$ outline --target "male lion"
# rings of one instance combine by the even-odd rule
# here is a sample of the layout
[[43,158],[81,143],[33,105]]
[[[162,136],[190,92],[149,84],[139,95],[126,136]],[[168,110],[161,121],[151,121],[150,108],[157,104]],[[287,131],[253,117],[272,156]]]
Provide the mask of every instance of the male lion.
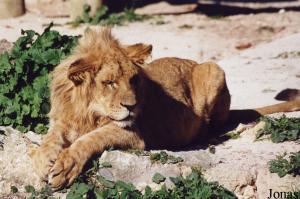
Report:
[[[29,154],[32,158],[34,166],[38,174],[50,183],[53,188],[58,189],[71,183],[78,175],[87,161],[92,155],[101,153],[110,146],[123,149],[134,148],[138,149],[151,148],[171,148],[185,146],[197,138],[204,136],[208,128],[223,125],[229,117],[230,95],[226,85],[224,72],[217,64],[209,62],[200,64],[193,61],[175,58],[161,58],[146,65],[145,60],[151,55],[152,45],[138,44],[127,46],[121,45],[111,34],[109,28],[101,31],[89,31],[80,41],[73,54],[54,69],[51,87],[51,97],[50,128],[40,147],[30,150]],[[262,115],[274,112],[300,110],[300,100],[254,110],[254,112]]]

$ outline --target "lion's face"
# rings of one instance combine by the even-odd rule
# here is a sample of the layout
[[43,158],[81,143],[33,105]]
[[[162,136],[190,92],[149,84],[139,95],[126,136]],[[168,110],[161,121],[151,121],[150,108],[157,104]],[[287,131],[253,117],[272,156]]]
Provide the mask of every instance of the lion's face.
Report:
[[97,73],[94,79],[94,90],[93,97],[89,105],[89,109],[93,112],[102,116],[108,117],[114,121],[118,126],[123,127],[130,126],[133,124],[136,117],[138,113],[139,105],[139,100],[137,94],[138,89],[141,79],[139,72],[140,69],[133,63],[129,60],[124,60],[124,58],[122,62],[117,62],[103,63],[102,69]]
[[150,55],[152,46],[148,45],[140,44],[125,47],[121,46],[117,43],[113,43],[111,47],[105,50],[93,49],[87,49],[87,53],[80,55],[82,56],[70,65],[68,73],[69,79],[72,80],[77,88],[76,92],[80,92],[84,89],[89,89],[89,96],[81,96],[89,98],[87,108],[90,112],[96,116],[105,117],[110,119],[117,125],[123,128],[132,126],[139,111],[139,97],[137,93],[140,87],[142,80],[140,73],[141,69],[139,65]]

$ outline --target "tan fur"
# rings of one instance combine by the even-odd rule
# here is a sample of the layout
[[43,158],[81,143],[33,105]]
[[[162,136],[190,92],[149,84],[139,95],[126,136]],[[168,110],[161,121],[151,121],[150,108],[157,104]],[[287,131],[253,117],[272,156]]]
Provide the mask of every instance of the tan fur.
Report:
[[[73,54],[56,67],[52,75],[51,96],[50,129],[39,148],[31,149],[30,154],[37,172],[43,179],[47,179],[53,188],[60,188],[71,183],[78,176],[87,160],[93,155],[101,153],[107,148],[111,146],[124,149],[131,148],[171,148],[183,146],[190,143],[197,138],[205,135],[208,128],[223,125],[229,116],[230,96],[227,87],[223,70],[214,63],[210,62],[199,64],[193,61],[174,58],[165,58],[154,61],[149,64],[145,64],[145,60],[150,56],[152,46],[143,44],[138,44],[130,46],[123,46],[112,36],[109,28],[99,32],[95,31],[88,32],[81,41]],[[275,111],[286,111],[299,110],[300,105],[292,103],[285,107],[281,106]],[[268,108],[257,110],[263,114],[273,112]]]

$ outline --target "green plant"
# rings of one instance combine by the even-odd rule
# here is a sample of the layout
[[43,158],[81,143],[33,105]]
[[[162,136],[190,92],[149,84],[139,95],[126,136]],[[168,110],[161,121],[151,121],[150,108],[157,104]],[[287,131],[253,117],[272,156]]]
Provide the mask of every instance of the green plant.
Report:
[[83,11],[82,15],[77,17],[74,21],[68,23],[75,27],[81,24],[82,23],[86,23],[94,25],[100,24],[101,25],[123,25],[129,22],[140,21],[142,21],[146,19],[149,19],[149,16],[136,14],[133,9],[126,9],[122,12],[118,13],[113,13],[109,12],[109,10],[107,6],[103,5],[97,10],[94,16],[90,15],[91,8],[88,4],[84,4]]
[[38,192],[32,185],[27,185],[24,187],[26,192],[32,194],[27,198],[30,199],[49,199],[54,198],[53,196],[53,192],[49,186],[47,184],[44,188],[43,186]]
[[11,186],[11,193],[17,193],[18,192],[18,188],[14,186]]
[[162,151],[158,153],[150,153],[150,159],[154,164],[154,162],[158,162],[162,164],[166,164],[166,163],[170,164],[174,164],[185,161],[180,157],[176,157],[172,155],[167,154],[165,151]]
[[[207,182],[203,177],[199,168],[194,168],[191,173],[186,177],[178,176],[169,178],[174,185],[172,188],[168,188],[163,184],[160,189],[156,191],[152,190],[149,186],[146,187],[144,193],[140,192],[133,184],[118,180],[119,181],[112,181],[107,179],[100,175],[98,171],[101,165],[98,161],[92,161],[92,167],[85,174],[78,177],[70,188],[59,191],[61,193],[67,193],[66,198],[69,199],[122,199],[174,199],[193,199],[197,198],[206,199],[234,199],[238,198],[232,192],[221,186],[216,182]],[[30,199],[40,199],[53,198],[53,192],[48,185],[37,192],[33,186],[29,185],[25,187],[26,193],[31,193]],[[153,182],[159,183],[164,182],[167,178],[158,173],[157,172],[152,178]]]
[[298,190],[291,192],[287,195],[287,197],[285,198],[290,199],[299,199],[300,197],[300,191],[296,191]]
[[192,29],[193,27],[193,25],[185,24],[182,25],[177,28],[184,29]]
[[111,163],[107,162],[103,162],[101,163],[99,168],[111,168],[112,167]]
[[134,149],[129,149],[131,150],[127,150],[127,152],[132,153],[138,156],[149,156],[150,159],[152,163],[170,164],[175,164],[185,161],[180,157],[176,157],[172,155],[170,155],[166,152],[165,151],[161,151],[157,153],[153,153],[149,151],[140,150]]
[[49,82],[48,73],[53,70],[54,67],[59,64],[62,59],[71,52],[72,48],[77,44],[77,37],[72,36],[60,35],[57,31],[51,30],[52,24],[50,24],[41,35],[32,30],[22,30],[22,35],[14,44],[11,50],[0,55],[0,125],[11,125],[19,130],[23,132],[30,130],[33,130],[37,133],[42,133],[46,131],[48,122],[47,114],[50,110],[49,95]]
[[[127,183],[122,181],[115,181],[117,182],[110,181],[101,176],[97,176],[97,181],[92,184],[89,182],[77,182],[72,185],[71,190],[67,195],[67,199],[81,199],[86,198],[107,199],[105,198],[114,199],[121,199],[125,198],[136,199],[179,199],[183,198],[188,199],[193,199],[197,198],[206,199],[235,199],[237,198],[234,194],[223,187],[218,185],[218,183],[214,182],[207,182],[198,171],[194,171],[185,178],[181,176],[175,177],[170,177],[171,182],[174,184],[174,187],[168,189],[164,184],[159,190],[153,191],[148,185],[145,189],[144,194],[137,190],[135,186],[131,183]],[[161,182],[165,180],[164,176],[158,180]],[[155,178],[155,174],[153,178]]]
[[288,174],[295,175],[293,176],[300,175],[300,151],[296,153],[291,153],[291,156],[290,154],[289,159],[284,158],[285,155],[279,156],[275,160],[271,160],[269,163],[269,169],[271,173],[277,173],[279,177],[283,177]]
[[166,176],[165,178],[162,174],[158,173],[155,173],[153,177],[152,176],[152,181],[158,184],[165,181],[166,180]]
[[299,141],[300,137],[300,118],[289,118],[284,115],[283,116],[279,118],[263,117],[261,120],[265,122],[265,124],[264,128],[257,132],[256,139],[260,139],[263,136],[267,135],[271,135],[271,138],[272,142],[277,143],[287,141]]

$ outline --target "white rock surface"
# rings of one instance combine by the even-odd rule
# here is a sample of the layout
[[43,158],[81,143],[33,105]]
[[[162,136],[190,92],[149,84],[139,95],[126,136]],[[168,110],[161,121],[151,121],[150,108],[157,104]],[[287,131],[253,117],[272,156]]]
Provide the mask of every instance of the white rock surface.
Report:
[[25,192],[24,187],[27,185],[32,185],[38,188],[40,188],[43,184],[35,174],[29,157],[27,154],[28,145],[32,144],[29,137],[35,140],[40,140],[40,136],[36,134],[31,133],[27,134],[23,134],[15,130],[10,127],[0,127],[0,131],[1,130],[5,132],[4,136],[0,134],[0,143],[3,143],[0,152],[0,198],[10,195],[11,186],[16,186],[19,190],[20,193]]

